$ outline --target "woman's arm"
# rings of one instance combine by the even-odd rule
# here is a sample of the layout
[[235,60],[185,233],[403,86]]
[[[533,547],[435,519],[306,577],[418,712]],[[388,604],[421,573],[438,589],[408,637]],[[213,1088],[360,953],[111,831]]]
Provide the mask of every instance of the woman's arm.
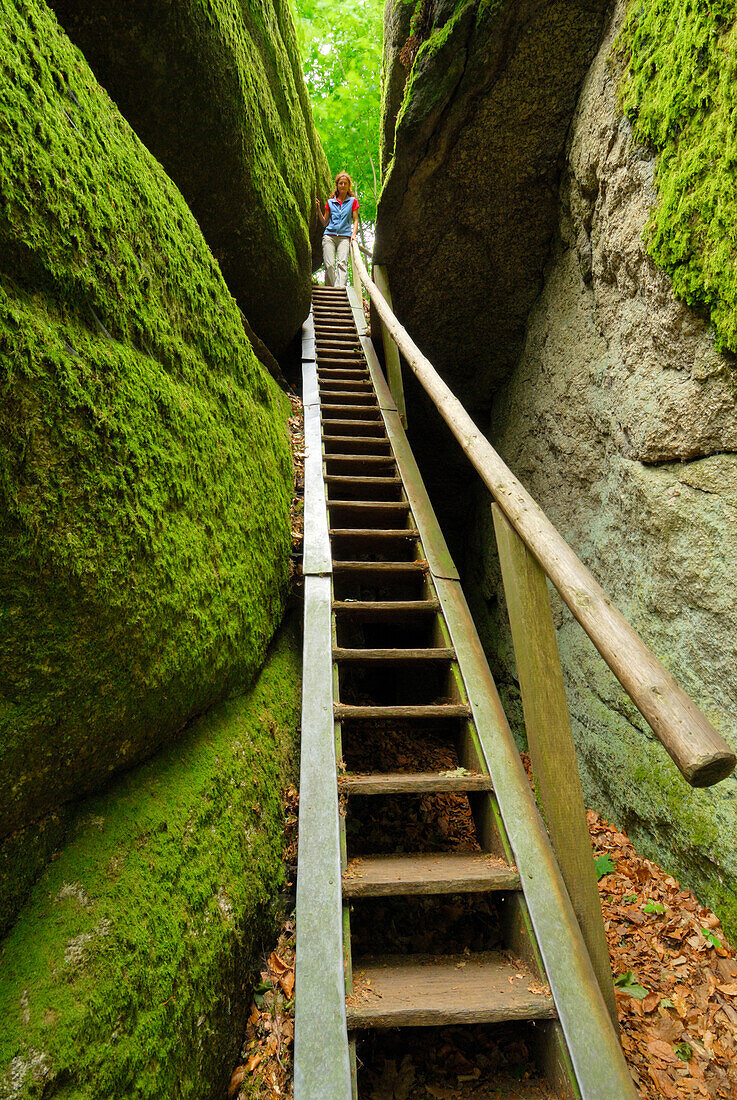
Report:
[[323,209],[319,200],[318,199],[316,204],[317,208],[317,214],[320,221],[324,228],[327,224],[327,217],[323,211]]
[[357,206],[354,206],[353,213],[353,221],[351,239],[353,240],[357,239],[358,225],[358,218],[359,220],[358,210]]

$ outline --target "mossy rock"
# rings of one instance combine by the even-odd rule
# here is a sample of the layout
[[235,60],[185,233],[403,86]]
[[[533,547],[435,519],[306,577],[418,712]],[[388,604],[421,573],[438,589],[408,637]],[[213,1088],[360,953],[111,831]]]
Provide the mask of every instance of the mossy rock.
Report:
[[735,248],[735,216],[737,206],[737,14],[732,0],[696,4],[686,0],[652,0],[632,5],[616,47],[626,63],[626,72],[621,91],[622,105],[634,124],[635,137],[657,153],[655,181],[659,201],[653,210],[646,237],[649,256],[671,276],[675,293],[713,321],[717,347],[737,353],[737,252]]
[[4,782],[0,838],[46,815],[154,751],[234,684],[248,680],[260,666],[283,607],[287,581],[292,472],[286,425],[289,404],[256,359],[247,340],[236,305],[182,196],[125,121],[41,0],[3,0],[2,83],[0,90],[0,769]]
[[277,356],[297,332],[309,309],[313,246],[320,243],[314,200],[327,197],[329,183],[328,164],[315,130],[301,66],[289,0],[176,0],[162,5],[139,0],[118,4],[101,4],[96,0],[52,0],[51,4],[70,37],[81,48],[94,71],[134,129],[183,193],[220,265],[227,284],[256,333]]
[[[559,178],[564,143],[582,80],[602,32],[606,0],[437,0],[431,4],[411,0],[405,9],[387,6],[384,85],[384,181],[379,203],[374,258],[386,263],[396,314],[475,420],[484,427],[496,392],[520,355],[528,313],[542,286],[544,268],[556,222]],[[406,382],[410,438],[440,521],[456,556],[463,552],[463,534],[468,522],[469,489],[475,477],[456,443],[412,376]],[[400,98],[396,87],[401,79],[399,54],[414,18],[421,42]],[[398,110],[394,132],[388,113]]]
[[266,933],[272,928],[273,903],[282,882],[283,813],[280,794],[292,775],[300,708],[300,644],[295,622],[281,632],[256,683],[245,693],[217,706],[192,725],[180,742],[116,781],[104,794],[89,799],[78,808],[68,844],[38,882],[24,912],[0,948],[0,1093],[3,1100],[62,1097],[66,1100],[104,1100],[134,1096],[154,1100],[214,1100],[223,1096],[244,1032],[250,978]]
[[[413,7],[424,39],[417,52],[400,99],[397,93],[399,53],[409,29],[405,11],[387,6],[385,18],[384,127],[384,166],[391,154],[379,203],[375,257],[387,264],[397,314],[423,350],[470,409],[488,409],[495,385],[510,371],[521,348],[527,313],[541,287],[544,264],[555,223],[561,152],[582,79],[593,56],[602,30],[606,0],[442,0],[427,7],[418,0]],[[398,111],[395,126],[387,115]]]

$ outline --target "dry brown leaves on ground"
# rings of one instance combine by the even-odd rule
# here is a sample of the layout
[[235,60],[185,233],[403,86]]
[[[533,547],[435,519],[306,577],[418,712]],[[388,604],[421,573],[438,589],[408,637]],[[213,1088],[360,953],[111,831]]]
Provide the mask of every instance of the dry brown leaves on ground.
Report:
[[719,919],[656,864],[638,855],[626,836],[591,810],[586,817],[602,875],[599,886],[612,966],[615,977],[623,1049],[641,1096],[648,1099],[697,1097],[737,1099],[737,961],[720,928]]
[[[276,946],[264,963],[251,1005],[241,1055],[241,1063],[233,1073],[228,1091],[229,1100],[283,1100],[293,1097],[292,1066],[294,1032],[295,936],[294,913],[282,921]],[[287,842],[283,860],[288,868],[295,863],[297,850],[298,793],[294,787],[289,787],[284,797]]]

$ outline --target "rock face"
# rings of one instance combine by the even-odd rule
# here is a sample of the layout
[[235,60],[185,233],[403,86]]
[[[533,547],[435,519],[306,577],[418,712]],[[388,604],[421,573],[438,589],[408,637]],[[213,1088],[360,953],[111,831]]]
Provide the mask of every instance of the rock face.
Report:
[[76,808],[68,844],[39,880],[21,917],[0,948],[0,1097],[7,1100],[71,1096],[99,1100],[134,1096],[151,1100],[221,1100],[243,1038],[250,980],[272,920],[274,900],[282,883],[283,814],[280,794],[292,775],[300,710],[300,637],[293,624],[281,632],[256,683],[246,693],[218,706],[193,724],[181,741]]
[[[388,2],[385,15],[383,162],[386,174],[379,204],[375,258],[387,264],[395,309],[410,333],[479,423],[486,424],[495,390],[515,364],[521,350],[527,314],[542,286],[543,270],[556,220],[558,182],[564,141],[580,85],[600,38],[606,0],[427,0],[398,4]],[[461,558],[472,478],[467,462],[412,378],[407,386],[410,437],[453,554]],[[416,56],[408,81],[402,58]]]
[[[625,6],[620,2],[597,58],[586,79],[570,135],[559,222],[541,294],[530,315],[522,358],[493,408],[491,440],[641,635],[732,745],[737,743],[737,390],[734,356],[715,350],[714,332],[686,305],[675,298],[670,278],[648,257],[643,239],[657,197],[652,156],[633,140],[631,125],[616,107],[621,77],[612,48]],[[622,824],[641,845],[715,906],[734,936],[737,929],[737,781],[732,777],[712,790],[690,791],[579,629],[559,606],[558,633],[588,804]],[[514,700],[516,689],[509,637],[502,612],[487,501],[483,502],[467,566],[475,610],[507,698]]]
[[387,264],[396,310],[426,355],[441,368],[462,401],[475,410],[488,409],[495,384],[509,372],[520,352],[527,314],[541,286],[543,268],[555,222],[560,156],[580,84],[600,38],[605,0],[422,0],[415,6],[418,38],[426,37],[417,54],[401,101],[392,152],[391,122],[398,105],[402,45],[409,29],[405,12],[388,13],[386,66],[384,74],[384,160],[388,165],[378,211],[376,258]]
[[[245,336],[240,316],[191,213],[174,185],[131,130],[41,0],[7,0],[3,5],[3,82],[0,91],[0,659],[0,771],[4,782],[0,827],[3,840],[149,754],[227,690],[256,673],[282,612],[286,585],[292,474],[286,428],[287,401],[257,361]],[[46,843],[35,835],[28,844],[42,863]],[[17,874],[26,874],[15,847]]]
[[256,334],[276,356],[296,334],[309,309],[313,246],[320,242],[314,200],[327,197],[330,180],[326,158],[316,134],[300,64],[293,20],[288,0],[179,0],[161,5],[135,0],[121,4],[101,4],[92,0],[50,0],[58,18],[139,137],[178,186],[194,214],[233,294]]

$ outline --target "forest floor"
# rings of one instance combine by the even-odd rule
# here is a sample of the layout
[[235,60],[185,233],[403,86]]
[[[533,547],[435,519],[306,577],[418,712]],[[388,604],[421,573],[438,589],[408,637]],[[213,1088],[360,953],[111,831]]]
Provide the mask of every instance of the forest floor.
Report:
[[[702,1097],[714,1100],[736,1100],[737,1091],[737,957],[721,931],[719,918],[657,864],[639,855],[625,834],[591,810],[587,816],[593,849],[602,875],[599,888],[615,984],[623,1050],[641,1097],[650,1100]],[[230,1100],[281,1100],[292,1097],[293,1007],[295,944],[294,912],[285,913],[271,952],[265,957],[247,1025],[240,1064],[232,1076]],[[372,1067],[368,1097],[373,1100],[457,1100],[474,1095],[474,1080],[481,1080],[493,1059],[485,1029],[448,1029],[444,1048],[423,1050],[422,1043],[397,1058],[387,1057],[382,1065]],[[284,793],[288,838],[285,860],[290,870],[296,865],[298,794],[293,787]],[[507,1044],[502,1059],[513,1068],[524,1063],[524,1051],[516,1053]],[[433,1083],[423,1084],[426,1072]]]
[[[625,834],[592,810],[587,816],[614,979],[623,1050],[642,1100],[705,1098],[712,1100],[737,1100],[737,956],[723,934],[718,917],[657,864],[639,854]],[[409,1051],[406,1034],[395,1051],[386,1043],[383,1056],[362,1070],[362,1093],[370,1100],[459,1100],[480,1095],[490,1067],[506,1075],[519,1070],[524,1075],[529,1058],[522,1042],[513,1038],[499,1044],[489,1028],[447,1028],[441,1043],[417,1029]],[[292,1065],[294,1031],[295,923],[292,880],[271,951],[265,955],[246,1026],[240,1061],[231,1078],[228,1100],[288,1100],[293,1096]],[[297,560],[301,543],[304,442],[299,398],[293,397],[290,427],[295,465],[295,501],[292,512],[292,537]],[[284,859],[288,879],[296,879],[298,791],[290,786],[284,793],[286,844]],[[440,795],[436,811],[443,816],[443,833],[463,836],[468,830],[468,799]],[[299,567],[293,566],[294,581],[299,585]]]

